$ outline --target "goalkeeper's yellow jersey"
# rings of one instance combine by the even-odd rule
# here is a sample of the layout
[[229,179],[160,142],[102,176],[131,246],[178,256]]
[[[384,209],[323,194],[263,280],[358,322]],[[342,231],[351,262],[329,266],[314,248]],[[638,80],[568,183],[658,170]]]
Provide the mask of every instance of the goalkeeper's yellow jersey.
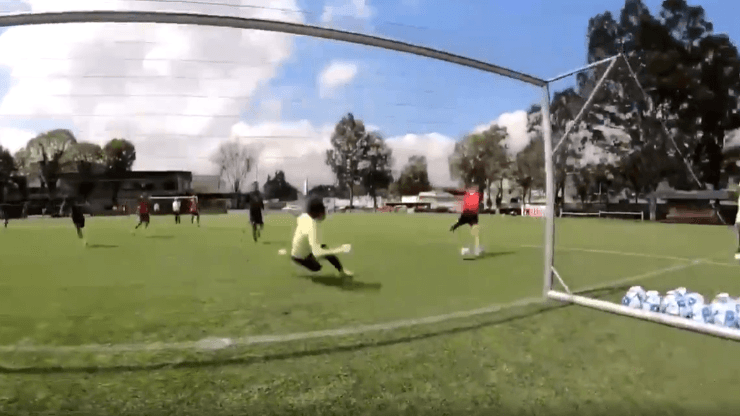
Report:
[[305,213],[297,217],[297,226],[293,237],[292,244],[291,256],[296,258],[303,259],[312,254],[317,257],[320,257],[329,254],[333,251],[322,248],[318,240],[318,222]]

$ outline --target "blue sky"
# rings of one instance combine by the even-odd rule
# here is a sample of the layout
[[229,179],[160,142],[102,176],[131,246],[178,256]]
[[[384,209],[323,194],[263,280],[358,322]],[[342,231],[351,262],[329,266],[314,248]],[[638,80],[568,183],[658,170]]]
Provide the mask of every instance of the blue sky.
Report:
[[[317,86],[311,83],[328,61],[336,59],[357,62],[359,73],[340,100],[323,101],[319,106],[303,106],[297,103],[283,109],[285,117],[297,119],[307,118],[318,123],[333,122],[349,110],[373,125],[378,125],[388,136],[433,131],[456,137],[476,126],[496,119],[501,113],[525,109],[540,98],[536,89],[498,76],[427,59],[364,47],[306,38],[297,38],[295,62],[287,64],[271,84],[281,89],[295,84],[312,96],[317,95]],[[589,18],[608,10],[617,17],[623,5],[622,0],[579,0],[459,1],[417,0],[413,4],[387,0],[369,2],[376,12],[369,24],[375,34],[445,50],[491,62],[543,78],[548,78],[586,64],[586,33]],[[706,0],[702,3],[717,32],[728,33],[734,40],[740,37],[735,3],[724,0]],[[321,3],[302,1],[303,9],[313,12],[307,19],[316,21],[321,12]],[[645,1],[653,14],[657,15],[662,0]],[[571,80],[558,83],[557,88],[569,86]]]
[[[427,156],[433,181],[440,185],[451,184],[446,159],[455,141],[474,129],[499,120],[522,145],[527,140],[521,111],[542,99],[538,88],[495,75],[415,56],[367,47],[309,38],[233,31],[203,32],[161,25],[155,29],[138,26],[117,32],[120,26],[93,29],[94,24],[75,29],[68,27],[34,27],[13,33],[0,30],[0,144],[15,150],[35,133],[57,127],[72,128],[82,140],[103,142],[111,135],[129,134],[139,150],[136,169],[188,169],[200,174],[214,171],[207,157],[230,134],[261,146],[259,180],[263,181],[268,172],[283,168],[291,182],[300,183],[308,176],[313,183],[331,181],[331,173],[322,161],[332,126],[348,111],[378,129],[388,138],[396,156],[396,172],[412,153]],[[547,79],[585,64],[588,19],[607,10],[618,16],[624,0],[521,0],[517,1],[469,0],[272,0],[269,7],[300,9],[304,14],[275,12],[257,17],[291,19],[393,38],[483,60]],[[97,108],[75,98],[54,105],[38,81],[21,78],[33,73],[19,56],[55,54],[59,50],[81,58],[69,58],[73,65],[97,73],[114,73],[131,64],[123,60],[128,50],[118,45],[114,54],[102,55],[90,52],[106,38],[137,38],[155,43],[160,56],[172,57],[172,62],[194,58],[253,60],[270,67],[267,71],[226,76],[224,85],[206,88],[207,81],[199,80],[175,90],[185,93],[220,95],[235,91],[248,98],[227,103],[214,99],[207,103],[182,100],[160,104],[154,99],[147,103],[117,98],[100,99]],[[241,120],[211,119],[207,124],[191,118],[162,119],[150,124],[136,118],[120,128],[71,117],[49,120],[12,117],[21,110],[41,113],[44,105],[58,112],[75,113],[165,110],[215,114],[242,114]],[[740,38],[734,2],[723,0],[703,0],[702,4],[717,33],[728,33],[732,39]],[[171,10],[220,14],[261,12],[254,10],[176,3],[121,2],[126,9]],[[113,7],[105,0],[67,0],[63,1],[24,0],[35,11],[100,9]],[[147,92],[162,89],[157,80],[144,85],[130,80],[95,83],[96,92],[106,93],[143,86]],[[329,68],[354,68],[333,90],[322,88],[319,78]],[[127,74],[174,71],[140,61]],[[646,4],[656,16],[662,0],[647,0]],[[188,139],[168,137],[193,131],[204,135]],[[554,85],[555,90],[570,86],[572,78]],[[277,135],[298,136],[294,140],[269,138]],[[332,20],[323,19],[331,6],[335,9]],[[72,94],[87,86],[73,82]],[[242,4],[266,4],[255,0],[241,0]],[[44,62],[49,71],[61,63]],[[202,66],[203,73],[215,68]]]

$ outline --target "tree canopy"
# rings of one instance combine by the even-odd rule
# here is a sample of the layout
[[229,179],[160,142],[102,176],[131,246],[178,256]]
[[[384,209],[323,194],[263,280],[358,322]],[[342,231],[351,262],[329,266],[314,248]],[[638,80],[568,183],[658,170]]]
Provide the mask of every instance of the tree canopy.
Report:
[[408,161],[402,170],[395,185],[395,190],[401,195],[417,195],[421,192],[427,192],[433,188],[428,176],[428,170],[426,156],[414,155],[409,157]]
[[259,152],[257,148],[253,146],[249,146],[235,141],[223,142],[211,158],[211,161],[218,166],[221,178],[229,185],[234,193],[238,193],[242,191],[242,185],[247,181],[248,175],[255,163]]

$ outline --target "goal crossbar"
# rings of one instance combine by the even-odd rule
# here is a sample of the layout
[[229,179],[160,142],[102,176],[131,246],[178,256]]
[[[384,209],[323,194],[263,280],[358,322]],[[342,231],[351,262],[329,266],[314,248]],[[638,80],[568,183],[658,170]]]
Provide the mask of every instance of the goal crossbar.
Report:
[[548,82],[537,77],[489,63],[439,50],[380,37],[345,31],[283,21],[189,13],[140,11],[66,11],[68,12],[26,13],[0,15],[0,27],[49,24],[88,23],[146,23],[192,25],[268,31],[340,41],[402,52],[439,60],[496,74],[540,87],[546,86]]

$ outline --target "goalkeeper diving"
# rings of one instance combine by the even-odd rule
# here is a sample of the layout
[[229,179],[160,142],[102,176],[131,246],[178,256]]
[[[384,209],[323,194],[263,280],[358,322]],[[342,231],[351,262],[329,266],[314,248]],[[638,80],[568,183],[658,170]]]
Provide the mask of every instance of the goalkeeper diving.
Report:
[[351,251],[351,244],[344,244],[338,248],[328,249],[326,245],[320,243],[317,236],[319,224],[326,218],[326,209],[321,199],[313,199],[308,202],[307,212],[301,215],[297,219],[297,226],[292,241],[291,260],[295,263],[313,272],[318,272],[323,268],[318,259],[324,259],[330,263],[340,274],[344,278],[350,279],[353,275],[351,271],[346,270],[338,259],[337,254],[348,253]]

